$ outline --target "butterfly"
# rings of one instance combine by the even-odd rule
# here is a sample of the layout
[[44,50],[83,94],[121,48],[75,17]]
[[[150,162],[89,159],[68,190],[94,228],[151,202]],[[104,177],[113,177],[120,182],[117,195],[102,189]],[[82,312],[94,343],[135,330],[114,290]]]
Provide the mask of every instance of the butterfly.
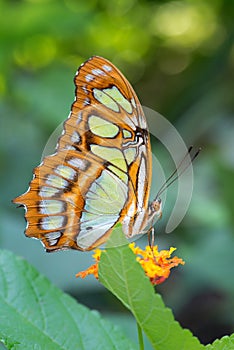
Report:
[[80,66],[74,78],[75,86],[75,99],[68,117],[64,123],[64,128],[56,147],[55,153],[44,158],[41,164],[34,169],[34,175],[27,192],[15,198],[13,202],[24,206],[27,223],[26,236],[40,239],[47,252],[65,249],[90,250],[104,243],[117,223],[121,223],[123,231],[126,237],[131,237],[142,232],[155,216],[161,216],[161,201],[157,198],[149,204],[149,195],[151,183],[152,165],[150,139],[146,119],[139,101],[130,83],[112,63],[101,57],[93,56]]

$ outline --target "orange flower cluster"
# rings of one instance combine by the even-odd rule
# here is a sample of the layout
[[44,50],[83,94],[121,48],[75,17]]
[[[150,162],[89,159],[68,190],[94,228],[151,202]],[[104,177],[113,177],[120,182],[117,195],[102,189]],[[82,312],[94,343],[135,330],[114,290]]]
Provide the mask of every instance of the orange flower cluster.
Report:
[[177,249],[172,247],[168,250],[164,250],[158,251],[158,246],[156,245],[152,247],[146,245],[145,250],[143,250],[137,246],[136,248],[134,243],[129,244],[130,247],[136,255],[136,259],[141,265],[153,285],[159,284],[165,281],[169,277],[171,268],[178,266],[179,264],[183,265],[186,263],[182,259],[175,256],[171,258],[172,253]]
[[[178,264],[184,265],[185,263],[182,259],[175,256],[171,258],[172,253],[177,249],[172,247],[168,250],[164,250],[158,251],[158,246],[146,246],[144,250],[135,246],[134,242],[128,245],[132,250],[136,256],[136,259],[141,265],[153,285],[159,284],[165,281],[169,277],[171,268],[180,265]],[[98,280],[98,265],[101,256],[102,250],[96,249],[94,252],[93,257],[95,260],[97,262],[84,271],[79,272],[76,277],[84,278],[92,273]]]
[[93,274],[96,279],[98,279],[98,263],[99,263],[102,251],[101,249],[95,249],[94,252],[93,257],[96,261],[96,263],[92,265],[87,269],[76,274],[76,277],[79,277],[84,278],[88,276],[89,275]]

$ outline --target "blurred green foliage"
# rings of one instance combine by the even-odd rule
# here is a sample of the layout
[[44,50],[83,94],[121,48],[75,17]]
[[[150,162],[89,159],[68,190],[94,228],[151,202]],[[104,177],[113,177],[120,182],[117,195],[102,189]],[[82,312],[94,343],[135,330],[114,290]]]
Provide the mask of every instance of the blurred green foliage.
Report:
[[[133,85],[143,104],[161,113],[175,125],[188,145],[192,143],[204,148],[194,166],[195,179],[194,194],[189,211],[182,223],[171,235],[163,235],[163,229],[158,228],[158,239],[160,246],[177,246],[179,254],[187,264],[171,277],[160,289],[166,303],[176,311],[176,316],[183,326],[189,327],[204,343],[234,330],[234,280],[233,276],[234,256],[234,181],[234,124],[233,113],[234,29],[233,25],[234,11],[234,2],[222,0],[207,1],[195,0],[162,1],[144,0],[83,1],[69,0],[58,1],[50,0],[4,1],[0,0],[0,114],[0,130],[1,184],[0,199],[1,210],[0,231],[0,245],[22,255],[55,283],[76,296],[92,307],[102,309],[108,299],[96,281],[81,282],[74,279],[75,273],[87,267],[90,257],[87,253],[68,252],[46,255],[39,243],[25,238],[23,232],[25,226],[22,209],[16,210],[11,203],[11,199],[25,191],[32,176],[32,168],[39,164],[42,151],[50,134],[67,116],[74,97],[73,76],[78,66],[91,55],[100,55],[112,61],[123,72]],[[157,176],[154,176],[152,192],[157,193]],[[168,217],[172,205],[169,201],[164,217]],[[161,156],[165,168],[168,162],[166,154]],[[111,303],[106,311],[111,313]]]

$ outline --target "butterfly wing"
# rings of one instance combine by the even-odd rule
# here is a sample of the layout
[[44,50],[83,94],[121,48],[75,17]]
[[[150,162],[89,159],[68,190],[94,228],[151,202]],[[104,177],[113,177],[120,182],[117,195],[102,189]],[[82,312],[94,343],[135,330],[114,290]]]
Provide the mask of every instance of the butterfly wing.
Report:
[[140,232],[145,224],[151,178],[151,156],[148,130],[143,112],[137,97],[128,81],[113,64],[103,58],[94,56],[83,64],[79,69],[75,77],[76,97],[69,116],[64,125],[64,130],[60,138],[54,155],[45,158],[40,166],[36,168],[28,191],[13,201],[25,206],[27,223],[26,235],[40,239],[48,251],[72,248],[72,249],[89,250],[105,242],[113,227],[118,222],[122,222],[125,235],[129,237]]

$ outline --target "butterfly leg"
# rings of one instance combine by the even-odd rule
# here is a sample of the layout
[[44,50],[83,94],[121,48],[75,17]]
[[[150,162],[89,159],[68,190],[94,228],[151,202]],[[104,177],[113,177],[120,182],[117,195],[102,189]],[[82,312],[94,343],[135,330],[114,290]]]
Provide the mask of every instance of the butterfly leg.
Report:
[[154,234],[153,219],[150,226],[150,228],[149,228],[147,233],[148,237],[148,243],[151,248],[152,249],[154,245]]

